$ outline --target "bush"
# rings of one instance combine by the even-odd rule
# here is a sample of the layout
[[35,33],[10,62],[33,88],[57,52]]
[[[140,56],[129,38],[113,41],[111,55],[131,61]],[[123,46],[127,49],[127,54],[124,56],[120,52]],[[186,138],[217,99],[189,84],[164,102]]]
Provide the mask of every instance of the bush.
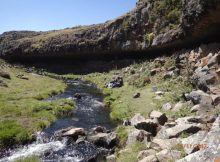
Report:
[[153,33],[147,33],[147,35],[146,33],[144,37],[145,41],[149,42],[149,44],[152,44],[154,37],[155,39],[155,34]]
[[7,121],[1,121],[0,124],[0,148],[9,147],[16,144],[23,144],[29,140],[30,140],[30,136],[27,130],[19,125],[14,121],[5,120]]

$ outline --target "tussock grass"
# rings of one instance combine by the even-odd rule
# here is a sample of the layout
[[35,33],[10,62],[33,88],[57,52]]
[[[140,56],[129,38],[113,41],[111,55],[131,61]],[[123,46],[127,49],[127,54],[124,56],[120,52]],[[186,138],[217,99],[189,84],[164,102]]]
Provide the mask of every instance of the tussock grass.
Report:
[[[41,76],[36,74],[26,73],[23,69],[16,67],[10,67],[2,61],[1,63],[2,67],[2,70],[7,71],[11,76],[11,80],[1,78],[7,83],[8,87],[0,87],[0,120],[1,124],[0,135],[0,139],[1,147],[5,147],[9,145],[17,144],[22,143],[29,140],[31,134],[48,126],[58,118],[65,116],[70,115],[73,109],[74,105],[73,101],[66,100],[46,101],[42,100],[49,97],[49,96],[57,94],[65,90],[66,86],[62,81],[50,78],[45,76]],[[21,73],[28,77],[28,80],[24,80],[15,76]],[[7,140],[10,142],[3,142]]]

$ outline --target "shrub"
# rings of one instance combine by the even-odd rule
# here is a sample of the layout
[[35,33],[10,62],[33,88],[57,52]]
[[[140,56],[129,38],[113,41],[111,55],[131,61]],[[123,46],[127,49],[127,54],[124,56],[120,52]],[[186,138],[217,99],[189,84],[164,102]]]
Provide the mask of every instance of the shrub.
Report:
[[154,37],[155,39],[155,34],[153,33],[146,33],[144,37],[145,41],[149,42],[149,44],[152,44]]

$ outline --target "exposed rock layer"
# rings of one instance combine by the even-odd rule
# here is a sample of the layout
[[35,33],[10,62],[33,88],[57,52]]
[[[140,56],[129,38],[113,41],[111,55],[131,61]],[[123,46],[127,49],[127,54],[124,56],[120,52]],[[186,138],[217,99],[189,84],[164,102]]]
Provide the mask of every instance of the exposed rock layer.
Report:
[[[0,56],[6,58],[14,58],[41,57],[56,57],[69,57],[90,58],[95,55],[112,57],[121,53],[125,53],[134,56],[133,51],[148,51],[148,55],[150,55],[148,50],[163,49],[168,49],[182,47],[191,42],[195,42],[209,38],[212,36],[218,37],[220,24],[220,0],[197,0],[167,1],[155,0],[157,1],[147,0],[139,0],[135,9],[120,17],[114,20],[108,21],[102,24],[87,26],[83,26],[61,30],[44,32],[18,31],[7,32],[0,35]],[[164,6],[160,8],[157,6]]]

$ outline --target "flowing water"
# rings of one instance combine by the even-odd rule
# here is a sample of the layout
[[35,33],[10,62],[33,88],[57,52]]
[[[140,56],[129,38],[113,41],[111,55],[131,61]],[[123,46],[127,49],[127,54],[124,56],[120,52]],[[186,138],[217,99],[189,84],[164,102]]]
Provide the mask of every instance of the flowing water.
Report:
[[[40,157],[42,161],[47,162],[67,161],[68,162],[85,162],[95,158],[97,155],[101,155],[105,154],[108,150],[101,148],[99,148],[89,142],[83,141],[76,143],[67,137],[57,138],[53,134],[58,130],[72,126],[75,127],[80,127],[85,129],[88,131],[92,128],[98,126],[102,126],[112,130],[113,126],[109,118],[109,113],[104,107],[102,102],[103,98],[102,94],[98,90],[95,85],[89,82],[85,82],[80,80],[67,80],[66,82],[68,86],[65,92],[61,94],[51,97],[46,100],[66,99],[75,100],[76,104],[76,108],[74,112],[72,117],[60,119],[55,122],[48,128],[43,131],[37,134],[37,140],[32,144],[15,149],[9,150],[2,155],[0,162],[14,161],[14,160],[31,156],[35,155]],[[78,94],[76,93],[81,94],[82,98],[78,99],[74,98],[74,94]]]

